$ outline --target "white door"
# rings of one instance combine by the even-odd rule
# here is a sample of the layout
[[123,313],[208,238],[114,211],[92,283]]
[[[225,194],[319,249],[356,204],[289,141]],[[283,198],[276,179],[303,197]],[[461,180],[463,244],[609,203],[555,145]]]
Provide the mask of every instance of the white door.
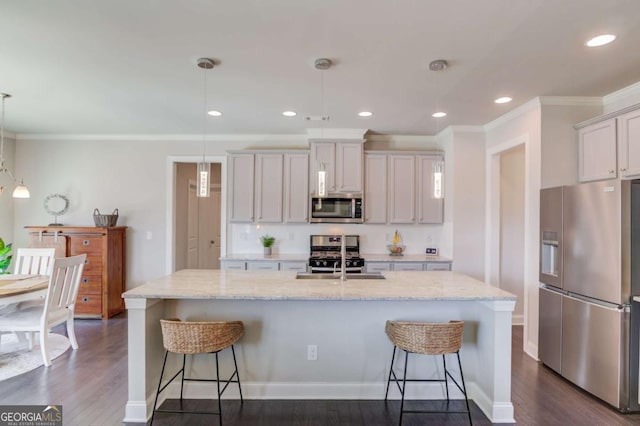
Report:
[[198,199],[196,195],[196,186],[195,179],[189,179],[188,184],[187,222],[187,269],[198,269],[198,249],[199,245],[198,230]]

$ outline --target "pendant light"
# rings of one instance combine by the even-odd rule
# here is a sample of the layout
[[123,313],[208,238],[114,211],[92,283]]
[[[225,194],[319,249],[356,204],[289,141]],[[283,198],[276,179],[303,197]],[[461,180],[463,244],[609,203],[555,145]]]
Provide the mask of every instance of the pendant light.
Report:
[[[333,64],[331,60],[327,58],[317,58],[314,64],[315,68],[321,71],[320,98],[321,107],[320,109],[321,131],[321,137],[324,137],[324,122],[329,120],[329,116],[325,115],[324,106],[324,71],[330,68]],[[316,191],[317,197],[327,197],[326,186],[326,168],[325,163],[321,162],[318,165],[317,186]]]
[[198,163],[197,172],[197,186],[196,195],[199,197],[210,197],[210,163],[206,162],[206,156],[207,104],[207,71],[215,67],[215,63],[212,59],[206,58],[198,58],[197,63],[198,67],[202,68],[204,76],[203,91],[203,103],[204,107],[203,116],[203,148],[202,161]]
[[[8,174],[13,182],[18,182],[18,179],[5,167],[4,144],[4,130],[5,108],[5,100],[12,96],[5,93],[0,93],[0,97],[2,98],[2,107],[0,121],[0,173],[4,173]],[[29,198],[30,194],[28,188],[24,184],[22,179],[20,179],[19,184],[15,188],[12,194],[13,198]],[[0,194],[2,194],[4,187],[0,186]]]
[[[436,199],[444,199],[444,160],[441,156],[441,158],[433,162],[432,170],[433,176],[432,180],[433,184],[432,196]],[[441,59],[432,61],[429,65],[429,70],[436,72],[441,71],[447,68],[448,64],[446,60]],[[447,114],[440,109],[439,100],[439,95],[436,98],[436,111],[431,115],[437,120],[444,118]],[[438,134],[440,126],[438,120],[437,127],[436,138]],[[438,139],[438,148],[440,151],[440,143]]]

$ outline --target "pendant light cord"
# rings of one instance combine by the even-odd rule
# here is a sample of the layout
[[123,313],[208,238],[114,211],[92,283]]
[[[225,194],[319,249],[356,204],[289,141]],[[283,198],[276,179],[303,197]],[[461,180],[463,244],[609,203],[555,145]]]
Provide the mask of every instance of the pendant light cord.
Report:
[[206,67],[202,69],[204,73],[203,84],[203,108],[204,112],[203,117],[203,147],[202,162],[205,163],[206,144],[207,124],[207,73],[208,69]]
[[4,153],[4,132],[5,110],[5,102],[6,96],[4,93],[0,95],[2,98],[2,108],[0,120],[0,171],[4,170],[4,160],[5,162]]

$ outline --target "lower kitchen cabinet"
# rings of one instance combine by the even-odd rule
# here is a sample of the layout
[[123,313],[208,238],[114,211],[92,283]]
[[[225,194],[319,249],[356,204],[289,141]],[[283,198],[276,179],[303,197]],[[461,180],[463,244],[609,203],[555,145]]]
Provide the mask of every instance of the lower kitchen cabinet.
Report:
[[421,262],[396,262],[393,266],[393,270],[396,271],[423,271],[424,269],[424,264]]
[[221,269],[226,270],[237,270],[260,271],[282,271],[307,272],[307,261],[289,261],[267,260],[229,260],[221,259]]
[[307,272],[307,262],[294,262],[290,261],[292,262],[280,262],[280,270],[283,271]]
[[366,262],[365,260],[365,266],[366,272],[379,272],[390,271],[392,270],[392,266],[391,262]]
[[251,262],[247,262],[247,270],[252,271],[279,271],[279,263],[272,261],[261,261],[253,262],[249,261]]
[[452,263],[449,261],[440,262],[422,261],[365,261],[365,268],[366,272],[404,271],[451,271],[451,267]]

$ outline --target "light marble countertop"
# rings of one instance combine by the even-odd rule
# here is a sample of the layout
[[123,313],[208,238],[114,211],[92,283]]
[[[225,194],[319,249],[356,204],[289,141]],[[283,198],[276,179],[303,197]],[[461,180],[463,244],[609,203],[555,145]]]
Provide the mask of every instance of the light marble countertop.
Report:
[[305,280],[296,279],[296,273],[287,271],[254,272],[248,271],[205,270],[182,270],[165,277],[150,281],[123,294],[123,298],[176,299],[266,300],[321,300],[336,301],[359,300],[385,300],[480,301],[515,300],[517,296],[460,273],[444,271],[410,272],[384,272],[385,280],[348,280],[342,283],[339,279]]
[[452,262],[452,259],[439,256],[428,256],[424,254],[404,254],[401,256],[392,256],[388,254],[360,254],[364,259],[369,262]]
[[232,254],[234,253],[224,256],[220,257],[220,260],[225,261],[302,261],[307,262],[309,259],[309,254],[279,254],[265,255],[261,253],[248,253]]
[[[261,253],[243,253],[241,254],[229,254],[220,258],[223,261],[302,261],[307,262],[309,258],[309,254],[279,254],[265,255]],[[439,256],[428,256],[424,254],[405,254],[402,256],[391,256],[387,254],[361,254],[365,261],[374,262],[452,262],[451,259]]]

